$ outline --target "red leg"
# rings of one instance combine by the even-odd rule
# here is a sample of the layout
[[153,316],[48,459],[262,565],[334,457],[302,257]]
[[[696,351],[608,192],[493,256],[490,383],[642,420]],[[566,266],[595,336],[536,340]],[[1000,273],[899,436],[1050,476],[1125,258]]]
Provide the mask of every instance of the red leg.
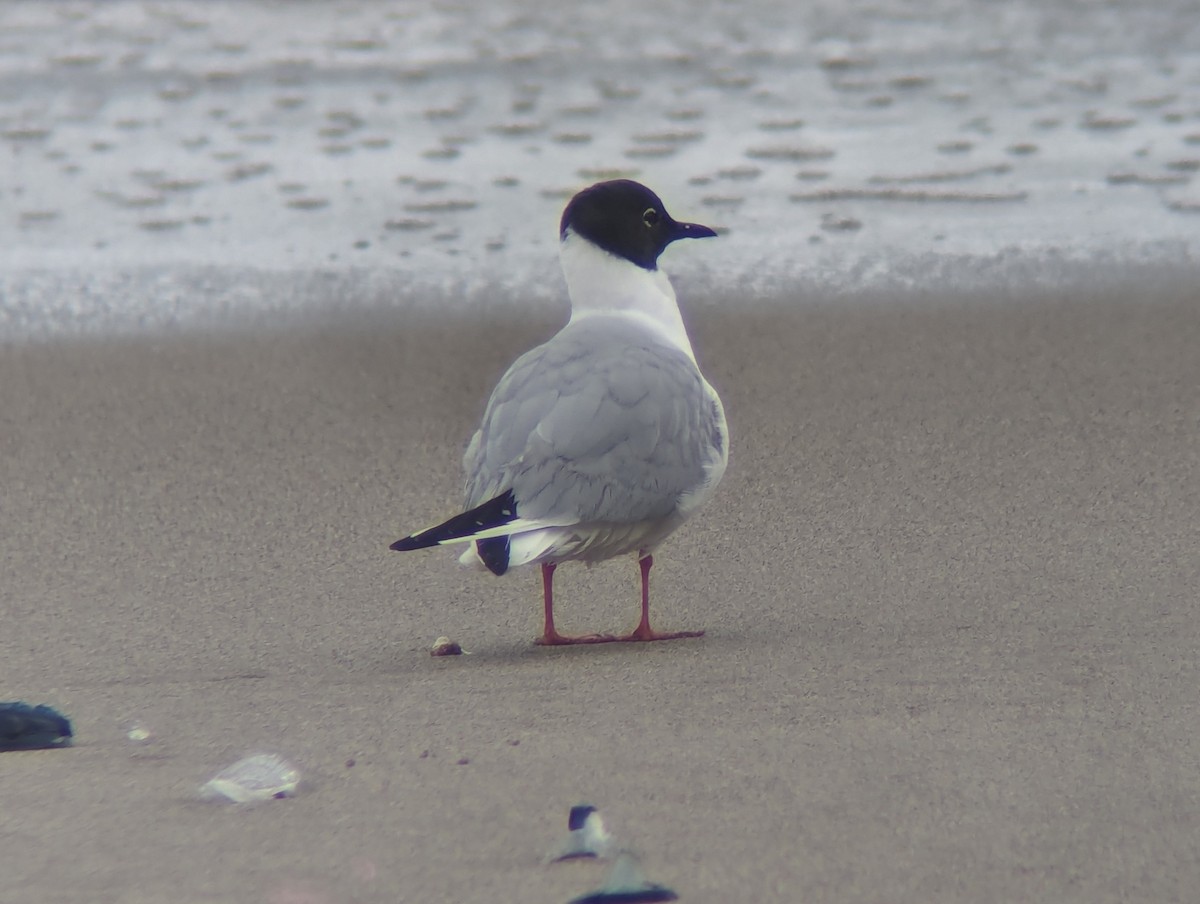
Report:
[[556,645],[589,644],[613,642],[638,642],[698,637],[703,636],[705,631],[657,632],[652,629],[649,622],[649,576],[653,561],[652,556],[646,555],[639,560],[642,593],[641,616],[639,624],[632,633],[622,636],[603,635],[567,636],[559,634],[555,628],[553,616],[553,574],[557,565],[553,563],[542,563],[542,570],[544,598],[544,633],[535,642],[540,645]]
[[705,631],[656,632],[651,628],[649,620],[649,576],[653,561],[652,556],[648,554],[639,559],[641,578],[642,599],[641,604],[641,618],[639,624],[631,634],[616,639],[627,642],[664,640],[704,636]]
[[544,603],[544,627],[543,642],[550,642],[559,637],[555,629],[553,615],[553,593],[552,582],[556,564],[552,563],[543,563],[541,567],[543,583]]
[[556,567],[556,563],[542,563],[542,569],[544,600],[544,631],[542,636],[535,641],[538,645],[563,645],[610,642],[616,639],[608,635],[565,636],[558,633],[555,628],[553,616],[553,590],[552,586],[553,574]]

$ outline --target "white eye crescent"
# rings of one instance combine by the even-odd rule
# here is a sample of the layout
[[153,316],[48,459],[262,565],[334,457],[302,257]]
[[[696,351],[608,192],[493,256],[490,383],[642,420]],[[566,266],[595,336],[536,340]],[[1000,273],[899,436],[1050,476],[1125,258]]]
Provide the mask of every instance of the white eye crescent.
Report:
[[654,227],[659,221],[660,217],[659,213],[655,208],[651,207],[646,209],[643,214],[643,222],[648,227]]

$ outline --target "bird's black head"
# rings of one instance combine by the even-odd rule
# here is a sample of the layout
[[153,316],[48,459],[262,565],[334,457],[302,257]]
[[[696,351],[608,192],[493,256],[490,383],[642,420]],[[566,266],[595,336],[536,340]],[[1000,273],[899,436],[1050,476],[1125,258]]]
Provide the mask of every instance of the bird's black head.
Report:
[[717,234],[706,226],[675,221],[667,212],[661,200],[649,188],[630,180],[615,180],[595,184],[575,195],[564,210],[560,226],[560,238],[565,236],[568,229],[612,254],[630,261],[647,270],[656,270],[658,257],[669,244],[679,239],[713,237]]

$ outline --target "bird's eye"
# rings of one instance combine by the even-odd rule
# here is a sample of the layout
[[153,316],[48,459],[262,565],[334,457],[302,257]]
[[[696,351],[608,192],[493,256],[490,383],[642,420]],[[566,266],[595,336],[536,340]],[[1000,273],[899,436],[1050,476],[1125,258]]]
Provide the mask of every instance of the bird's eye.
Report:
[[654,227],[659,221],[659,212],[654,208],[652,207],[647,209],[643,214],[643,222],[648,227]]

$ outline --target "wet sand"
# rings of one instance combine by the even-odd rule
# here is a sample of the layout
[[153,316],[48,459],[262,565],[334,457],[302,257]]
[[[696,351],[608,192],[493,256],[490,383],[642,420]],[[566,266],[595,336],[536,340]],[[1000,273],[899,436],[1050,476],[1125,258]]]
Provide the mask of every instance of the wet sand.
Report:
[[[535,572],[497,578],[459,568],[452,553],[391,554],[387,543],[456,509],[460,455],[488,391],[509,360],[556,324],[406,317],[250,336],[202,336],[0,348],[0,450],[3,478],[0,698],[55,704],[75,721],[75,748],[5,755],[0,758],[0,855],[6,888],[37,902],[227,902],[564,901],[600,884],[602,866],[539,864],[579,800],[599,805],[616,835],[641,852],[649,875],[691,901],[1186,901],[1200,881],[1200,761],[1196,606],[1200,575],[1200,312],[1195,289],[1160,286],[1093,297],[699,308],[689,312],[699,359],[725,400],[734,441],[730,469],[717,499],[663,548],[654,572],[658,626],[708,629],[703,640],[556,650],[533,648],[541,611]],[[626,562],[560,569],[561,628],[576,631],[627,629],[636,619],[636,568]],[[245,809],[195,802],[195,789],[222,765],[261,749],[294,758],[307,780],[299,797]],[[134,717],[154,728],[154,743],[131,747],[118,725]],[[472,655],[433,660],[427,648],[445,633]]]

